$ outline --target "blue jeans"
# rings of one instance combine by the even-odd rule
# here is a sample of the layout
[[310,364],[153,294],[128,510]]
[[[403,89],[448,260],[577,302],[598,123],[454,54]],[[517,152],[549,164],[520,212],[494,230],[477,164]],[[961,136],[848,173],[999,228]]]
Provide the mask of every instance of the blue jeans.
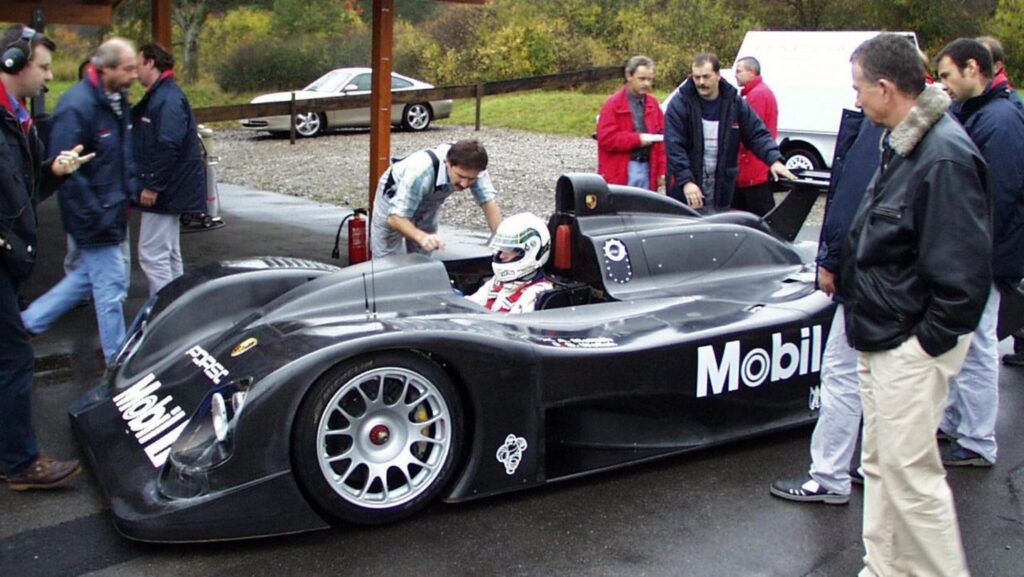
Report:
[[19,473],[38,457],[37,441],[32,421],[31,402],[31,390],[34,365],[34,355],[32,347],[21,321],[15,284],[6,271],[0,265],[0,471],[8,475]]
[[126,277],[122,249],[118,244],[95,247],[80,247],[80,264],[45,294],[32,303],[28,309],[22,312],[22,320],[29,333],[38,334],[46,331],[62,316],[91,294],[93,298],[104,358],[109,362],[117,352],[125,336],[125,324],[123,312],[123,302],[126,296]]
[[634,187],[646,189],[650,190],[650,163],[630,160],[628,164],[628,185]]

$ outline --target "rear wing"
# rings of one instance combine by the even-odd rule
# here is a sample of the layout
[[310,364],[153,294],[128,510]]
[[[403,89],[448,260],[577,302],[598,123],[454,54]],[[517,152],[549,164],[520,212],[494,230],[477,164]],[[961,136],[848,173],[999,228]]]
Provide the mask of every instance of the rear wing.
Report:
[[764,221],[778,237],[791,242],[795,240],[819,196],[829,188],[829,173],[822,171],[802,171],[797,180],[784,180],[780,181],[783,186],[787,187],[791,190],[787,195],[774,209],[764,216]]

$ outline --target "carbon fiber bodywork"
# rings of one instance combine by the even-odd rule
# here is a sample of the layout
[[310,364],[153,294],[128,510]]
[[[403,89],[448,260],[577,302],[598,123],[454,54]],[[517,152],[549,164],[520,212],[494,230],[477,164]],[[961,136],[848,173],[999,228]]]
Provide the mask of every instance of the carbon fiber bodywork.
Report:
[[[609,186],[593,175],[570,175],[560,178],[550,225],[572,260],[554,258],[547,271],[560,287],[573,287],[575,297],[556,308],[515,316],[490,313],[452,290],[472,291],[489,272],[488,258],[443,262],[412,254],[339,269],[308,261],[269,258],[213,264],[167,285],[139,314],[121,353],[101,384],[70,408],[71,419],[109,501],[118,529],[129,538],[150,541],[196,541],[254,537],[328,527],[295,478],[292,442],[298,408],[314,384],[333,367],[396,351],[414,354],[439,366],[455,385],[465,417],[464,442],[443,499],[455,503],[706,447],[810,422],[815,418],[821,356],[834,305],[814,287],[813,247],[794,246],[753,215],[730,213],[701,218],[669,198],[629,188]],[[208,468],[184,468],[174,459],[193,421],[207,418],[212,390],[246,390],[244,408],[233,417],[231,434],[219,444],[220,462]],[[773,218],[778,222],[806,217],[806,208],[792,208],[799,194]],[[507,459],[509,439],[518,444],[516,460]]]

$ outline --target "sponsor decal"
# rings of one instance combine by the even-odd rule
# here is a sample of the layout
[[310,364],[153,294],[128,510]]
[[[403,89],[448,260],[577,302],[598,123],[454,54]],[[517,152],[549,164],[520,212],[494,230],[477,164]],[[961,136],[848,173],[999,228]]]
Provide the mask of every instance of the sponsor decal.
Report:
[[513,475],[521,462],[523,454],[528,446],[526,439],[510,433],[505,439],[504,443],[500,446],[496,453],[497,460],[504,465],[506,474]]
[[813,411],[821,408],[821,386],[815,386],[810,388],[809,397],[809,409]]
[[541,337],[534,339],[538,344],[552,346],[558,348],[582,348],[586,349],[593,348],[610,348],[618,346],[617,342],[610,338],[606,337],[574,338]]
[[112,399],[128,428],[125,433],[132,435],[144,451],[154,467],[158,468],[164,465],[172,446],[187,424],[185,411],[178,405],[172,405],[173,397],[168,395],[162,397],[157,394],[162,385],[152,372]]
[[589,210],[594,210],[597,206],[598,203],[597,196],[593,194],[586,194],[585,197],[585,204]]
[[194,365],[202,369],[204,374],[215,384],[220,384],[222,378],[228,375],[229,371],[222,366],[213,356],[200,346],[196,345],[187,351],[186,355],[190,357]]
[[241,342],[233,348],[230,354],[231,357],[236,357],[246,352],[258,344],[258,340],[254,337],[249,337]]
[[758,387],[767,381],[774,382],[809,373],[819,372],[822,355],[822,329],[820,325],[801,328],[799,343],[784,342],[782,333],[772,333],[770,352],[763,348],[755,348],[743,353],[740,340],[728,341],[721,349],[721,358],[716,352],[714,345],[706,345],[698,348],[696,397],[701,398],[711,395],[738,391],[740,382],[751,388]]

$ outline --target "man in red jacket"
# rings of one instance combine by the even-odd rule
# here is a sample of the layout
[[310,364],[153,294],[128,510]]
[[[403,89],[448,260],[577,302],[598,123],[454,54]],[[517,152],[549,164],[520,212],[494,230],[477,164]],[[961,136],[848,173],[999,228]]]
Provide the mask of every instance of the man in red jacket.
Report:
[[663,140],[664,116],[657,99],[650,94],[654,79],[654,63],[650,58],[643,56],[633,56],[625,66],[625,85],[607,99],[600,112],[597,127],[598,151],[598,171],[609,184],[619,184],[655,190],[664,185],[666,164]]
[[[768,213],[775,205],[768,166],[741,143],[739,151],[737,189],[737,193],[734,197],[732,207],[762,216]],[[760,64],[756,58],[748,56],[735,61],[735,73],[737,82],[741,88],[741,94],[756,114],[762,119],[773,138],[777,138],[778,105],[775,96],[760,75]]]

